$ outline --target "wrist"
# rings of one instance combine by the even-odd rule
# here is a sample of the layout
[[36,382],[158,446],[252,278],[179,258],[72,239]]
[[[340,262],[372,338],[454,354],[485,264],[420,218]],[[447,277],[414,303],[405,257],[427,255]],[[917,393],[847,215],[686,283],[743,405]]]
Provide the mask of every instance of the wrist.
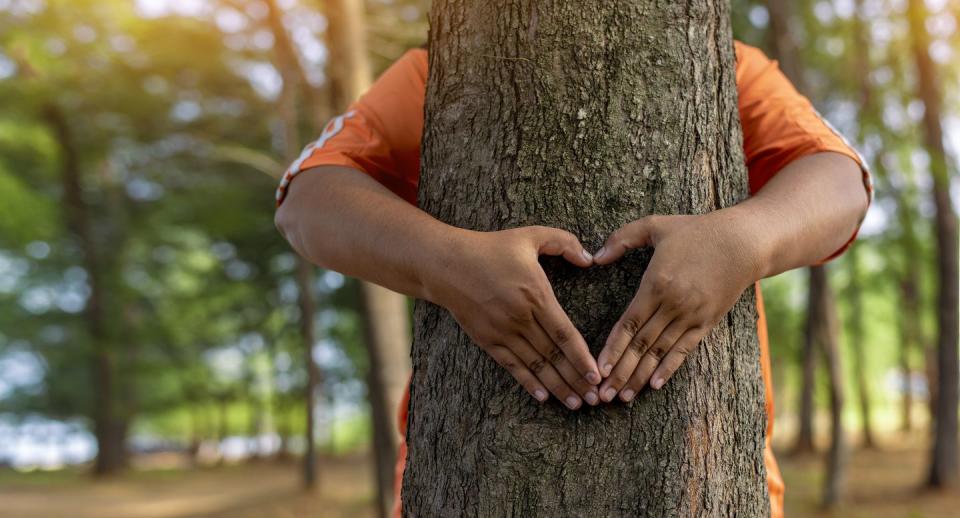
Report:
[[468,243],[472,234],[476,232],[444,224],[438,222],[437,227],[431,230],[417,247],[418,253],[413,262],[416,277],[420,288],[417,297],[435,304],[446,307],[445,296],[450,291],[449,287],[455,283],[457,278],[463,275],[462,259],[464,251],[468,249]]
[[776,246],[765,216],[753,206],[741,204],[721,210],[711,214],[722,219],[718,223],[724,234],[724,239],[730,244],[740,263],[744,266],[747,277],[748,285],[774,274],[773,261],[774,253]]

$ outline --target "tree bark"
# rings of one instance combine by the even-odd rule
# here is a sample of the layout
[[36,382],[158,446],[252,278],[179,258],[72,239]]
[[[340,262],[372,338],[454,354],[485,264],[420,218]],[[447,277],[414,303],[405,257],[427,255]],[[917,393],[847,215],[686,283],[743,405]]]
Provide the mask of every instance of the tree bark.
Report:
[[922,0],[910,0],[908,6],[912,51],[917,73],[917,95],[925,107],[922,124],[924,143],[930,162],[930,172],[933,179],[932,195],[935,208],[935,232],[937,244],[938,297],[937,314],[937,381],[938,385],[936,415],[928,485],[932,487],[943,487],[955,485],[958,477],[958,415],[960,372],[960,351],[960,298],[960,281],[957,219],[950,196],[950,178],[944,146],[941,119],[941,98],[936,67],[928,52],[930,38],[926,31],[927,10]]
[[[419,201],[422,208],[451,225],[484,231],[539,224],[568,229],[593,250],[621,224],[651,214],[703,213],[735,204],[748,195],[738,114],[728,2],[697,0],[681,4],[649,1],[542,4],[529,0],[435,1],[431,12],[430,65]],[[423,301],[416,302],[408,463],[404,478],[403,506],[412,516],[560,516],[767,515],[769,511],[763,456],[765,414],[760,370],[754,290],[750,288],[662,391],[646,391],[634,402],[570,411],[555,401],[537,405],[508,375],[470,341],[446,310]],[[613,266],[581,271],[558,260],[542,261],[559,299],[596,355],[613,325],[634,294],[650,254],[639,250]]]
[[73,234],[82,256],[82,265],[87,275],[90,292],[84,310],[84,320],[92,347],[90,359],[90,373],[93,384],[94,397],[93,420],[97,451],[93,472],[97,476],[109,475],[120,471],[124,466],[126,457],[125,448],[126,425],[115,410],[114,383],[114,360],[109,343],[110,339],[104,308],[105,300],[105,288],[97,241],[94,234],[91,210],[88,204],[83,198],[83,184],[80,157],[70,125],[62,109],[53,102],[44,108],[44,116],[60,147],[61,175],[64,197],[64,219],[66,228]]

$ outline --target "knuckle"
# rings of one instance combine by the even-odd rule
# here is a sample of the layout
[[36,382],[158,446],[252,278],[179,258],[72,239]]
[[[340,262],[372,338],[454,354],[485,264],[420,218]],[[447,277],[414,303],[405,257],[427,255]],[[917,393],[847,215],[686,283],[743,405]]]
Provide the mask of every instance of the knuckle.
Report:
[[552,364],[557,365],[563,362],[565,358],[564,354],[558,347],[554,347],[550,352],[548,356],[548,359]]
[[615,387],[621,387],[625,385],[629,381],[629,377],[627,374],[619,373],[615,373],[610,376],[611,385]]
[[673,275],[666,272],[656,272],[651,279],[651,289],[654,294],[660,296],[667,294],[674,280]]
[[645,334],[636,334],[629,344],[629,348],[641,355],[643,353],[650,347],[650,341],[649,337]]
[[640,322],[636,319],[632,317],[625,317],[621,324],[622,329],[629,335],[634,336],[638,334],[641,328]]
[[667,352],[669,348],[665,341],[660,341],[657,343],[647,351],[648,355],[659,361],[663,359]]
[[553,330],[552,335],[553,340],[558,346],[562,347],[570,343],[571,337],[570,332],[563,328],[558,328]]
[[528,367],[531,372],[538,374],[543,370],[545,366],[545,362],[542,358],[538,358],[528,363]]

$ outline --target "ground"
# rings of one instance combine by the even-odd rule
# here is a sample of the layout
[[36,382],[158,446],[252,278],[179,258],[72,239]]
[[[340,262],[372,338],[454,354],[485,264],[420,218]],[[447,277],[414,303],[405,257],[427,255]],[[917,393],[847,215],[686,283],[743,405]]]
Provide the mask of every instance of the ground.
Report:
[[[302,517],[320,516],[333,518],[373,516],[371,474],[367,456],[353,456],[321,460],[320,491],[309,495],[300,490],[297,465],[266,462],[191,471],[159,470],[132,473],[113,480],[96,482],[75,473],[15,475],[8,472],[0,472],[0,517],[145,518],[201,517],[205,518]],[[879,452],[855,451],[849,464],[847,502],[831,513],[822,513],[817,505],[821,482],[822,462],[818,457],[798,458],[780,455],[787,487],[787,516],[886,517],[937,517],[956,516],[960,507],[960,491],[941,493],[922,493],[916,490],[925,466],[926,452],[918,447],[898,448],[889,445]]]

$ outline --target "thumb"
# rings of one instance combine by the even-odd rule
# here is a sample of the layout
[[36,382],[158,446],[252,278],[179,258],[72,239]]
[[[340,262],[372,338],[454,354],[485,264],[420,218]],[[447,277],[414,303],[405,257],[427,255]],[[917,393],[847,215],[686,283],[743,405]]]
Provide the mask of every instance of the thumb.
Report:
[[578,238],[569,232],[555,228],[538,226],[539,227],[531,227],[535,241],[535,245],[539,255],[562,256],[569,262],[580,267],[590,267],[594,261],[592,255],[583,247]]
[[621,258],[627,250],[652,246],[652,235],[654,224],[654,216],[648,216],[629,223],[614,231],[607,239],[604,245],[594,256],[595,263],[599,265],[611,264]]

